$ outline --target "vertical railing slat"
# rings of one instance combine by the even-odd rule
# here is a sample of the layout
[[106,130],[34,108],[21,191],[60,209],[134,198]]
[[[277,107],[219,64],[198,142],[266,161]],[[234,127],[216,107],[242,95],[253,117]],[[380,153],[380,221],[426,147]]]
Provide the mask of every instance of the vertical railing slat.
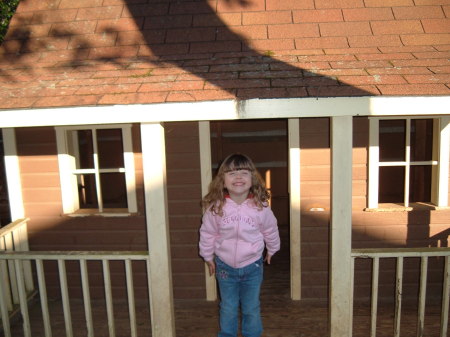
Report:
[[[130,337],[137,337],[137,328],[136,305],[132,265],[133,257],[127,252],[122,256],[116,252],[112,253],[104,252],[103,257],[97,258],[96,255],[101,256],[94,252],[82,252],[79,257],[75,252],[29,252],[27,246],[22,244],[25,239],[26,227],[14,223],[16,229],[9,231],[2,230],[0,238],[0,250],[8,253],[0,255],[0,317],[2,321],[2,332],[4,337],[12,337],[11,324],[9,318],[11,311],[15,309],[15,303],[20,310],[23,323],[23,337],[32,337],[28,303],[28,298],[31,290],[37,290],[40,298],[40,308],[42,316],[42,335],[49,337],[53,336],[47,291],[45,261],[52,261],[57,264],[66,337],[74,337],[69,288],[66,261],[79,261],[83,296],[87,328],[87,336],[94,337],[92,308],[89,283],[88,266],[88,261],[93,260],[102,261],[104,278],[105,294],[108,317],[109,337],[115,337],[114,313],[112,287],[110,268],[110,260],[123,260],[126,268],[126,283],[129,308],[130,332]],[[147,273],[150,273],[149,255],[143,256],[141,252],[136,252],[137,260],[144,260],[147,264]],[[35,263],[36,287],[32,278],[26,279],[33,269],[33,263]],[[92,257],[86,257],[86,253],[92,253]],[[15,291],[10,287],[11,283],[15,287]],[[12,292],[16,293],[14,302]],[[148,277],[148,286],[150,286],[150,277]],[[29,264],[29,269],[24,265]],[[152,298],[149,295],[150,303]]]
[[350,336],[354,335],[353,334],[353,328],[354,304],[354,275],[355,263],[355,259],[353,256],[351,259],[351,298],[349,302],[351,307],[350,310],[351,323],[350,324]]
[[398,257],[397,259],[396,276],[396,287],[395,310],[394,333],[394,337],[400,337],[400,328],[401,316],[403,284],[403,257]]
[[377,319],[378,297],[379,263],[379,257],[375,257],[374,259],[373,257],[372,276],[372,283],[371,306],[371,331],[370,335],[371,337],[375,337],[376,335]]
[[151,259],[150,255],[148,255],[146,260],[147,270],[147,278],[149,302],[150,312],[149,311],[150,316],[149,318],[152,326],[153,326],[152,317],[153,305],[151,293],[151,285],[152,287],[151,280],[151,276],[150,278],[151,270]]
[[6,265],[6,261],[0,259],[0,270],[2,273],[2,277],[0,280],[0,309],[2,321],[4,337],[12,337],[11,335],[9,319],[9,315],[8,311],[9,311],[8,305],[10,302],[11,298],[7,299],[7,294],[9,291],[9,287],[6,286],[10,283],[4,281],[5,275],[7,278]]
[[125,262],[126,270],[127,291],[128,297],[129,315],[130,321],[131,337],[136,337],[137,335],[136,314],[135,305],[134,292],[133,279],[131,262],[128,258]]
[[40,298],[43,320],[45,336],[48,337],[52,337],[52,333],[51,328],[49,311],[47,294],[43,261],[37,258],[36,263],[36,267],[37,277],[39,289]]
[[[11,311],[13,307],[13,302],[11,292],[11,284],[8,270],[8,266],[9,262],[1,259],[0,264],[0,272],[1,278],[0,280],[4,286],[4,290],[3,292],[4,298],[8,311]],[[0,237],[0,251],[5,251],[6,249],[5,240],[4,242],[4,237]]]
[[106,305],[108,322],[109,337],[115,337],[115,329],[114,316],[112,296],[111,281],[109,262],[108,260],[102,260],[103,268],[103,272],[105,292]]
[[443,285],[442,297],[441,320],[440,333],[440,337],[446,337],[447,335],[448,324],[449,308],[450,286],[450,256],[445,256],[444,264]]
[[[15,240],[15,244],[16,250],[23,251],[29,251],[28,237],[27,230],[27,222],[24,220],[18,228],[16,232]],[[25,286],[28,294],[34,290],[33,279],[31,265],[31,261],[27,260],[22,262],[22,266],[24,274]]]
[[418,312],[417,335],[417,337],[423,337],[424,329],[425,306],[426,300],[427,273],[428,265],[428,257],[424,256],[425,257],[421,257],[421,261],[420,282],[419,299]]
[[84,305],[85,314],[87,331],[87,337],[93,337],[94,335],[92,312],[89,284],[88,276],[87,263],[85,259],[80,260],[80,265],[82,285],[82,289]]
[[[8,261],[9,279],[13,305],[19,303],[19,296],[17,286],[17,281],[15,275],[16,275],[14,261]],[[4,242],[6,251],[12,251],[14,250],[13,239],[12,235],[13,236],[12,232],[4,236],[5,240]]]
[[25,283],[24,276],[21,264],[23,262],[19,260],[14,260],[16,272],[18,291],[20,304],[20,308],[22,316],[23,326],[23,332],[25,337],[31,337],[31,328],[29,316],[27,299],[27,295],[25,287]]
[[71,315],[70,304],[69,300],[68,287],[66,270],[65,261],[58,258],[58,263],[59,275],[61,291],[62,300],[65,325],[66,337],[73,337],[73,333]]

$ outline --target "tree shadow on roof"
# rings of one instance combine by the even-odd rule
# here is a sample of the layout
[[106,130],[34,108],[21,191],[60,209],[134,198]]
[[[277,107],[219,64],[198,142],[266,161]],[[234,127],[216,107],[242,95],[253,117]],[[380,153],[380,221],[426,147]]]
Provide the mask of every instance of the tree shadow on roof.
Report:
[[[299,54],[303,46],[293,47],[291,51],[273,51],[268,48],[264,50],[261,45],[270,46],[272,42],[265,36],[250,40],[245,37],[247,28],[241,24],[239,12],[249,10],[264,11],[257,0],[194,0],[190,1],[160,0],[139,1],[135,0],[124,0],[126,6],[120,19],[97,27],[96,34],[81,34],[81,23],[76,21],[53,25],[47,37],[35,39],[28,25],[15,25],[8,34],[8,41],[2,46],[8,56],[16,61],[23,59],[32,62],[38,57],[41,63],[49,55],[59,53],[58,67],[68,67],[74,70],[98,69],[100,64],[113,66],[117,69],[136,70],[135,80],[155,76],[155,70],[164,75],[163,69],[167,69],[164,85],[169,92],[189,92],[185,100],[272,98],[307,97],[365,96],[372,95],[369,91],[340,82],[338,78],[339,70],[332,68],[328,62],[319,61],[321,54],[315,58]],[[44,25],[44,20],[37,11],[32,19],[26,16],[20,19],[25,23],[30,20]],[[237,26],[229,27],[221,17],[227,17],[228,22],[238,17]],[[0,74],[13,80],[15,75],[2,69]],[[225,5],[234,10],[226,13],[219,13]],[[139,28],[133,31],[123,26],[128,24]],[[169,73],[170,68],[178,68],[180,72]],[[107,11],[108,7],[91,9]],[[26,69],[23,71],[33,73],[36,69]],[[40,51],[40,56],[35,56],[31,52]],[[294,38],[290,38],[288,42],[293,44]],[[148,90],[163,90],[152,87]],[[51,64],[53,71],[57,68]],[[134,25],[127,20],[132,19]]]

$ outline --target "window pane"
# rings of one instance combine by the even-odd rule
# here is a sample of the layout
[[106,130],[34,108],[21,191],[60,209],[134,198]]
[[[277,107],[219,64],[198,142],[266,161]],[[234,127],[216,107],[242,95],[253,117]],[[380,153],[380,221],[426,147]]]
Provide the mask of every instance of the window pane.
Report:
[[379,203],[404,203],[404,177],[405,167],[380,167],[379,176]]
[[93,145],[92,130],[77,130],[78,143],[79,159],[78,168],[85,169],[94,167],[93,158]]
[[432,166],[411,166],[410,171],[410,194],[409,196],[410,202],[431,202],[431,184]]
[[103,169],[104,168],[120,168],[124,167],[123,149],[122,134],[121,129],[98,129],[97,132],[97,139],[99,162],[99,167]]
[[98,208],[98,203],[96,191],[96,187],[95,176],[91,174],[78,175],[79,198],[80,208]]
[[104,208],[127,208],[127,194],[125,177],[125,173],[104,173],[100,175],[100,179],[102,191],[103,204]]
[[432,160],[433,132],[433,119],[413,119],[411,122],[411,161],[427,161]]
[[384,162],[389,161],[405,161],[405,144],[406,124],[406,120],[381,120],[379,126],[379,147],[380,161]]

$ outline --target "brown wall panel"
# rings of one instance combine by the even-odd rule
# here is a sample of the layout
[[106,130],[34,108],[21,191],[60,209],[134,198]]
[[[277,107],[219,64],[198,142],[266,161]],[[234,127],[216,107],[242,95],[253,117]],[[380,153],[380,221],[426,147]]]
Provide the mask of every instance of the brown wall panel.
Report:
[[[24,194],[26,216],[31,218],[29,224],[30,248],[36,250],[146,250],[146,232],[139,125],[135,124],[133,128],[133,144],[135,155],[137,190],[139,213],[130,217],[118,218],[95,217],[73,218],[62,215],[55,133],[53,128],[25,128],[17,130],[18,147]],[[204,265],[198,255],[198,231],[201,220],[200,156],[199,151],[198,126],[197,122],[165,123],[170,235],[175,298],[205,298]],[[300,120],[301,167],[302,241],[302,297],[306,300],[326,300],[328,295],[328,271],[330,186],[330,175],[329,118],[309,118]],[[366,212],[368,124],[368,118],[354,118],[353,181],[353,248],[406,247],[438,246],[448,242],[450,210],[402,212]],[[212,149],[213,161],[217,162],[226,151],[249,150],[256,162],[277,161],[282,167],[259,167],[264,179],[267,169],[271,174],[272,206],[283,231],[287,231],[289,216],[287,185],[287,144],[286,121],[272,121],[220,122],[220,129],[215,129],[212,122]],[[364,297],[370,289],[370,262],[357,263],[355,293]],[[381,294],[386,297],[391,290],[392,273],[396,266],[387,264],[380,278]],[[406,276],[405,293],[412,294],[417,287],[413,281],[418,266],[410,262]],[[273,131],[281,133],[270,141],[255,134],[242,140],[232,134]],[[439,287],[439,263],[430,260],[430,264],[436,271],[430,278],[433,287]],[[142,270],[137,270],[138,279],[139,291],[145,289],[145,277]],[[119,282],[123,276],[118,270],[115,292],[122,293]],[[97,269],[93,268],[92,277],[97,276]],[[101,286],[92,285],[101,294]],[[289,248],[285,240],[282,244],[283,249]],[[56,269],[49,277],[57,278]],[[312,211],[322,207],[325,211]]]
[[300,140],[300,146],[301,150],[300,155],[300,161],[302,166],[313,166],[311,167],[320,166],[327,166],[331,164],[331,152],[329,148],[303,148]]
[[59,172],[45,172],[40,174],[36,174],[32,172],[30,174],[22,173],[21,177],[21,181],[24,186],[28,186],[32,185],[36,188],[57,188],[59,192],[60,184]]
[[[191,195],[201,195],[201,186],[198,184],[191,184],[175,185],[176,184],[168,186],[167,190],[168,196],[169,199],[180,200],[190,199]],[[198,202],[198,207],[200,204],[200,199]]]
[[[192,273],[201,274],[203,277],[204,268],[203,264],[199,264],[198,261],[199,257],[195,254],[193,254],[194,257],[189,259],[187,256],[188,254],[183,256],[183,258],[173,258],[172,261],[172,265],[175,266],[176,264],[176,268],[179,272],[186,273]],[[196,285],[200,287],[203,282],[198,282],[200,283]]]
[[41,156],[30,156],[20,157],[20,168],[22,173],[25,174],[29,173],[32,174],[40,174],[38,173],[47,174],[53,172],[58,172],[59,170],[58,163],[56,155],[45,155]]
[[304,198],[313,198],[317,196],[329,196],[330,194],[330,190],[331,186],[330,181],[308,181],[310,182],[305,182],[301,184],[301,197]]
[[32,188],[26,189],[25,187],[22,191],[24,202],[28,203],[32,203],[50,201],[60,202],[61,198],[61,193],[59,188],[51,187],[41,187],[37,188]]
[[198,233],[202,213],[200,203],[202,197],[201,192],[201,184],[198,122],[181,122],[179,123],[165,123],[166,152],[169,211],[170,234],[174,291],[174,297],[187,299],[192,298],[204,298],[206,292],[204,278],[204,264],[198,254]]
[[188,228],[197,230],[199,229],[199,225],[201,221],[201,214],[200,211],[198,215],[169,215],[171,228],[174,229],[184,229]]
[[[51,127],[45,128],[28,128],[16,129],[17,144],[22,180],[25,214],[30,220],[28,224],[30,250],[39,250],[146,250],[145,219],[143,215],[142,172],[142,166],[140,161],[136,159],[136,176],[138,191],[138,202],[141,206],[139,211],[141,215],[117,218],[90,216],[74,218],[62,214],[62,210],[55,130]],[[50,269],[47,276],[50,280],[55,279],[53,283],[49,281],[49,295],[60,296],[57,284],[57,270]],[[134,150],[138,153],[135,157],[140,158],[140,144],[139,128],[133,125]],[[139,285],[143,274],[138,272],[135,277],[138,285],[136,291],[141,293],[143,286]],[[94,290],[91,296],[101,295],[103,291],[100,286],[99,291]],[[73,293],[80,294],[75,285],[69,290]],[[71,280],[78,277],[70,276]],[[114,282],[118,279],[114,278]]]
[[36,202],[32,203],[25,203],[25,216],[30,219],[28,226],[29,230],[32,230],[33,226],[33,221],[34,217],[51,217],[57,214],[61,214],[62,210],[61,203],[57,202]]

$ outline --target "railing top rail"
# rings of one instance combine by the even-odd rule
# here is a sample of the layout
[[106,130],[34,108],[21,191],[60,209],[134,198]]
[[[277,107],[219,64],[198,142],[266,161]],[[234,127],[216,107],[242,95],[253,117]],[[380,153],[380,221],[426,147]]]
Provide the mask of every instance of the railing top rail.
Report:
[[392,257],[423,257],[428,256],[432,257],[441,256],[450,256],[450,248],[446,248],[444,247],[440,248],[436,247],[425,247],[423,248],[378,248],[356,249],[352,249],[351,254],[352,257],[363,258],[368,258],[379,257],[383,258]]
[[145,260],[149,258],[149,251],[25,251],[5,251],[0,253],[0,259],[13,260]]
[[30,219],[26,218],[22,218],[24,219],[19,219],[5,226],[0,228],[0,237],[7,234],[8,233],[15,229],[15,227],[17,227],[25,223]]

